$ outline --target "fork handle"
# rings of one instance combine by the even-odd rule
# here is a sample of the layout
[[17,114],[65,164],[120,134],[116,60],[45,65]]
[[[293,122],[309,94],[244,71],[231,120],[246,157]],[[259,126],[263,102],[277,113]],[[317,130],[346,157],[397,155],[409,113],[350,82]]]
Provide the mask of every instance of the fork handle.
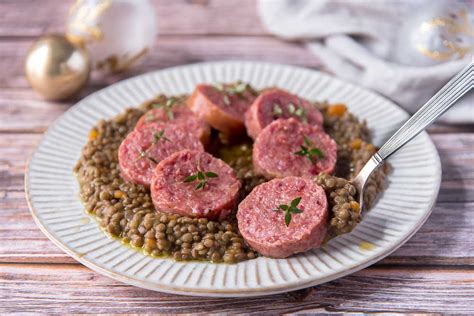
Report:
[[473,76],[474,70],[474,63],[471,61],[468,65],[455,76],[421,108],[401,127],[395,133],[378,151],[373,158],[379,163],[386,159],[421,132],[456,103],[455,102],[472,89],[474,84],[474,80]]

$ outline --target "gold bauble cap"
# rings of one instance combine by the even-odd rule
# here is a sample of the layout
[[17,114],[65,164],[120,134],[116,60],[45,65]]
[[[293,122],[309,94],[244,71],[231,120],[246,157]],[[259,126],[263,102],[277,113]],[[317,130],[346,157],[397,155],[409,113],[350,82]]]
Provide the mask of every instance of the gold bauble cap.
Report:
[[75,44],[62,34],[52,34],[39,38],[30,49],[26,58],[25,67],[26,76],[33,89],[49,100],[60,100],[68,98],[78,92],[87,82],[90,74],[91,68],[89,55],[85,49]]

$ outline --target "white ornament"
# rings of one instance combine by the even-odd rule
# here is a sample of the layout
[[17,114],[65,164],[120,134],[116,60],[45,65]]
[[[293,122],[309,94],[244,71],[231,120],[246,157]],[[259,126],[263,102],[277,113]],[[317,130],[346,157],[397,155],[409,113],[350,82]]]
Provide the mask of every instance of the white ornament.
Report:
[[108,72],[113,72],[125,70],[146,54],[151,48],[157,34],[156,18],[154,8],[148,0],[77,0],[71,9],[67,25],[67,33],[69,38],[86,45],[90,55],[94,68]]
[[393,54],[393,60],[406,65],[419,66],[428,66],[462,58],[474,52],[474,13],[472,9],[472,2],[468,1],[421,1],[421,6],[414,1],[411,16],[405,20],[399,32],[399,38]]

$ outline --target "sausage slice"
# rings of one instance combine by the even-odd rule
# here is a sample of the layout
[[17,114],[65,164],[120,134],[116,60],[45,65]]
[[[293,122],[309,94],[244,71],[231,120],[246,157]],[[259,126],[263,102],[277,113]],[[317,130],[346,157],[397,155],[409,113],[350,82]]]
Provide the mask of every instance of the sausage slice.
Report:
[[331,173],[335,167],[337,155],[337,146],[335,141],[329,136],[318,126],[313,126],[300,122],[293,118],[288,119],[281,119],[274,121],[269,125],[264,128],[255,141],[253,149],[252,158],[255,173],[262,175],[268,179],[285,177],[286,176],[315,176],[322,172]]
[[323,117],[318,109],[305,100],[284,90],[274,88],[263,91],[252,104],[245,114],[245,123],[248,135],[254,139],[258,136],[262,129],[276,119],[288,118],[292,117],[309,124],[322,126],[323,121]]
[[241,185],[232,168],[223,161],[205,152],[188,150],[184,150],[176,153],[161,161],[154,172],[151,185],[151,194],[156,210],[176,214],[193,217],[205,217],[211,219],[224,219],[235,207]]
[[133,131],[124,139],[120,146],[118,151],[119,165],[124,179],[148,187],[150,184],[154,169],[159,162],[173,153],[185,149],[189,149],[203,151],[204,149],[198,138],[183,128],[177,125],[164,123],[152,123]]
[[[319,247],[325,238],[328,220],[327,201],[326,195],[323,189],[310,179],[298,177],[288,177],[280,179],[275,179],[257,186],[239,205],[237,214],[238,226],[242,235],[249,245],[263,255],[274,258],[284,258],[296,253],[303,252],[313,248]],[[285,218],[286,212],[280,207],[284,205],[291,206],[293,201],[300,213],[291,213],[291,218],[288,227]]]
[[239,82],[232,84],[218,85],[198,84],[193,93],[187,102],[189,108],[198,116],[204,120],[216,129],[227,134],[237,134],[241,133],[245,130],[244,119],[244,114],[255,99],[257,93],[247,84]]
[[210,126],[203,120],[198,117],[187,107],[185,103],[176,98],[169,98],[160,102],[156,102],[151,105],[152,109],[146,112],[137,122],[135,129],[139,129],[152,123],[163,122],[180,125],[190,133],[194,134],[205,144],[209,143],[210,135]]

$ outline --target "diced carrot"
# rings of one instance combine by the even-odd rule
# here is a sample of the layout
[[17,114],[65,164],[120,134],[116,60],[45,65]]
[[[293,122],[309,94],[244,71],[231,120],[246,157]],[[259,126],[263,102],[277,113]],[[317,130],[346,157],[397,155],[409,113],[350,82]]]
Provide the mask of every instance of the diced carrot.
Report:
[[114,198],[119,199],[123,197],[124,196],[124,192],[120,190],[116,190],[114,193]]
[[93,129],[89,132],[88,139],[91,141],[96,139],[98,135],[98,132],[95,128]]
[[332,104],[334,105],[330,105],[327,110],[327,113],[332,116],[341,117],[347,111],[347,107],[343,104]]
[[374,145],[369,143],[366,145],[367,150],[371,152],[375,153],[376,149]]
[[351,201],[350,203],[350,207],[357,213],[359,212],[360,208],[360,207],[359,203],[355,201]]
[[360,149],[362,144],[362,140],[359,138],[355,138],[357,139],[353,139],[350,143],[350,147],[353,149]]

